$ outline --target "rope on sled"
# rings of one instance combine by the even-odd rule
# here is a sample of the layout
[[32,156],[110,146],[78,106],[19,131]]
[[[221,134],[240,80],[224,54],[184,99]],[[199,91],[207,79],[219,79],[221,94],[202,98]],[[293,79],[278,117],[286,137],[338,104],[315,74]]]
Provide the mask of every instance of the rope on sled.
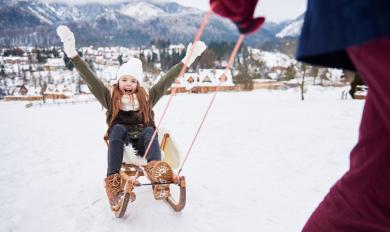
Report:
[[[203,125],[207,117],[210,110],[214,103],[216,96],[220,89],[222,83],[226,81],[226,77],[227,73],[232,66],[235,57],[245,37],[245,34],[241,34],[236,42],[232,52],[229,57],[228,62],[223,74],[220,78],[220,82],[215,91],[207,109],[195,134],[191,144],[187,150],[185,158],[182,163],[178,172],[178,176],[182,172],[184,164],[187,160],[189,155]],[[160,126],[165,116],[170,104],[173,97],[176,93],[177,87],[175,86],[171,89],[171,93],[167,103],[164,109],[161,117],[154,131],[153,135],[143,156],[145,159],[151,147],[152,142],[157,134],[157,130]],[[218,2],[213,2],[209,10],[205,15],[203,20],[198,30],[194,39],[193,44],[198,41],[199,41],[202,35],[209,20],[210,15],[213,13],[213,9],[217,6]],[[179,77],[183,76],[185,71],[186,66],[184,64],[178,76]],[[190,49],[190,56],[193,51],[194,50]],[[178,79],[176,79],[176,83],[178,83]]]
[[215,100],[216,96],[220,89],[222,83],[226,81],[226,76],[228,71],[231,67],[238,50],[240,47],[245,37],[245,35],[241,34],[236,42],[236,43],[232,52],[228,60],[228,63],[224,71],[224,72],[220,78],[220,80],[219,84],[216,89],[211,100],[207,109],[197,130],[191,144],[188,149],[185,158],[182,163],[178,172],[179,176],[187,159],[190,153],[195,142],[208,114]]

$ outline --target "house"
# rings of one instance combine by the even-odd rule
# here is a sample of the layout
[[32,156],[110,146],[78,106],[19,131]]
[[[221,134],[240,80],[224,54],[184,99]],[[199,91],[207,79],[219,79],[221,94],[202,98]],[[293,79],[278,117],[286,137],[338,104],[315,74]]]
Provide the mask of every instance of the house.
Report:
[[11,57],[5,57],[3,58],[4,64],[26,64],[28,61],[28,57],[21,57],[17,56],[13,56]]
[[48,60],[47,58],[47,63],[44,65],[47,70],[48,68],[52,71],[62,69],[65,67],[65,63],[63,59],[61,58],[49,58]]
[[20,85],[19,91],[18,91],[20,95],[26,95],[28,93],[28,89],[24,86],[26,85],[22,85],[21,87]]
[[106,61],[103,56],[96,56],[95,59],[95,63],[100,64],[105,64],[106,62]]
[[183,92],[204,93],[216,91],[218,86],[220,91],[230,91],[235,90],[238,88],[234,85],[231,70],[229,70],[225,73],[225,69],[201,69],[195,73],[185,73],[183,77],[180,80],[179,84],[176,85],[177,89],[177,92]]

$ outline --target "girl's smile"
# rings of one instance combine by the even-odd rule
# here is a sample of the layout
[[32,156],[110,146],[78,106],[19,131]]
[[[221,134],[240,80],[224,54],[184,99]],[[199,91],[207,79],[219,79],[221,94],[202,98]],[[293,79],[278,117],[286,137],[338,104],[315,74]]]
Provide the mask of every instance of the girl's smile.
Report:
[[135,93],[138,85],[138,83],[137,79],[131,76],[122,76],[119,80],[119,88],[123,94],[131,94]]

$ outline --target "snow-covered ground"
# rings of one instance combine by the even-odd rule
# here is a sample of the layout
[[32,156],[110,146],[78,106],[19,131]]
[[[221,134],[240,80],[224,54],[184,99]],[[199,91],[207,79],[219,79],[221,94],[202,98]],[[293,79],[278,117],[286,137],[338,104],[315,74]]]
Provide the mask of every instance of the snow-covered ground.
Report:
[[[106,167],[106,147],[102,139],[105,130],[104,115],[98,102],[88,103],[40,106],[25,109],[23,103],[0,102],[0,159],[0,231],[168,231],[262,231],[273,232],[300,231],[305,222],[332,185],[348,168],[349,152],[356,142],[359,123],[364,101],[340,100],[341,89],[325,89],[310,87],[306,95],[306,100],[302,102],[298,90],[219,93],[215,103],[183,170],[187,180],[187,206],[181,213],[174,212],[166,203],[154,200],[150,187],[136,189],[137,200],[129,206],[124,218],[116,219],[110,211],[103,183]],[[169,128],[185,152],[187,149],[212,95],[181,94],[174,98],[163,125]],[[168,98],[164,97],[155,108],[157,120]]]

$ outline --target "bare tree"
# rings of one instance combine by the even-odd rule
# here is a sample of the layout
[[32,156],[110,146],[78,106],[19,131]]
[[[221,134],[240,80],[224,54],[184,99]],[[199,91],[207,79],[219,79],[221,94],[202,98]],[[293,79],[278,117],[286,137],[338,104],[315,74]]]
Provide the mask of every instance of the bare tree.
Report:
[[301,92],[301,99],[303,102],[304,98],[304,93],[305,77],[307,68],[306,64],[303,64],[303,62],[300,66],[300,70],[299,74],[296,75],[296,78],[298,82]]
[[321,80],[320,85],[322,86],[324,85],[323,81],[325,80],[329,80],[328,76],[329,70],[325,68],[326,69],[322,69],[322,71],[320,75],[320,82]]
[[47,88],[47,84],[46,81],[43,80],[41,76],[40,77],[40,82],[39,82],[41,89],[40,88],[40,93],[42,97],[43,103],[46,103],[46,93],[45,93]]
[[313,77],[313,85],[315,85],[315,82],[318,76],[319,72],[319,68],[316,66],[312,66],[310,70],[310,74],[309,75]]

